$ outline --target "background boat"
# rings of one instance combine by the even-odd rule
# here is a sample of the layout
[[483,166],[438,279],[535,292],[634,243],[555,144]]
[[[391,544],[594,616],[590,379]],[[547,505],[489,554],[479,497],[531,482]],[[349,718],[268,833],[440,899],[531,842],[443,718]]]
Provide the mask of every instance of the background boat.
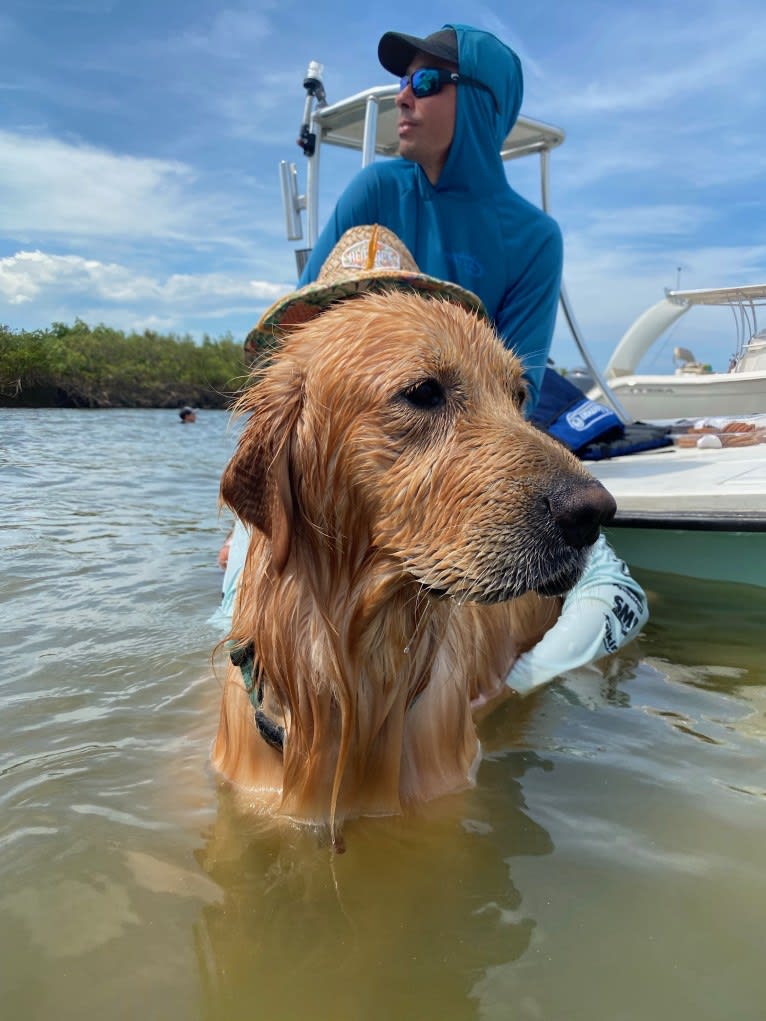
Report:
[[[643,313],[626,332],[609,359],[604,375],[611,391],[632,417],[643,420],[737,416],[766,413],[766,331],[758,332],[757,312],[766,305],[766,283],[735,287],[685,291],[668,290],[662,300]],[[641,360],[677,320],[691,309],[699,306],[731,308],[737,331],[735,351],[727,372],[712,371],[711,366],[697,361],[691,351],[678,347],[673,352],[679,367],[672,373],[637,374],[636,370]],[[589,393],[595,400],[602,397],[602,387],[596,386]]]

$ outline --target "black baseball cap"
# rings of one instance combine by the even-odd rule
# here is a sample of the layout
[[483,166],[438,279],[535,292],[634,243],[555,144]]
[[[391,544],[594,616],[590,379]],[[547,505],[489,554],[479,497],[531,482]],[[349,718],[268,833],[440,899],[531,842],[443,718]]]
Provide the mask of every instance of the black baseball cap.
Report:
[[456,32],[448,27],[433,33],[423,38],[395,32],[386,32],[379,41],[378,50],[379,60],[384,69],[399,77],[405,75],[410,64],[416,53],[422,52],[449,62],[458,65],[458,52]]

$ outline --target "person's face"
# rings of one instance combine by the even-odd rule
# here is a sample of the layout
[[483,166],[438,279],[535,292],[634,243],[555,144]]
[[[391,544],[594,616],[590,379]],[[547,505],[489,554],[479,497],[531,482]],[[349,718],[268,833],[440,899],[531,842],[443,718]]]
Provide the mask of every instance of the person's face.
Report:
[[[398,131],[400,156],[419,163],[433,185],[437,181],[446,160],[454,134],[456,111],[456,85],[445,84],[438,94],[417,99],[409,85],[397,95],[396,104],[399,111]],[[422,67],[442,67],[452,70],[458,70],[455,66],[423,53],[417,53],[406,70],[409,74]]]

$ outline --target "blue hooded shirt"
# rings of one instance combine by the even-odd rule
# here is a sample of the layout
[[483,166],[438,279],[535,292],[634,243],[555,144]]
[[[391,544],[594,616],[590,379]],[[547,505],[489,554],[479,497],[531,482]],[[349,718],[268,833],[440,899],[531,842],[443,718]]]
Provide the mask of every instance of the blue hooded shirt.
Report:
[[300,286],[316,280],[322,265],[345,231],[360,224],[383,224],[403,240],[422,272],[459,284],[480,296],[504,344],[522,360],[529,386],[528,413],[536,403],[552,339],[558,303],[562,263],[562,240],[556,221],[516,193],[508,184],[499,149],[518,118],[523,94],[522,70],[518,56],[492,34],[463,25],[446,25],[456,32],[460,72],[486,84],[493,93],[467,85],[457,85],[455,132],[447,158],[437,183],[433,186],[419,164],[402,159],[375,162],[358,173],[341,196],[316,245],[300,279]]

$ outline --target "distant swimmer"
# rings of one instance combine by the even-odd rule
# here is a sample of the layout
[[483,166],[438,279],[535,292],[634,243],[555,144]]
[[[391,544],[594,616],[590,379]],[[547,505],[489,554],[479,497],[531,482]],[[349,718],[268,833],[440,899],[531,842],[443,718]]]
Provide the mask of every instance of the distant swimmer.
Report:
[[184,406],[179,412],[180,421],[184,424],[196,422],[196,411],[192,408],[188,406]]

